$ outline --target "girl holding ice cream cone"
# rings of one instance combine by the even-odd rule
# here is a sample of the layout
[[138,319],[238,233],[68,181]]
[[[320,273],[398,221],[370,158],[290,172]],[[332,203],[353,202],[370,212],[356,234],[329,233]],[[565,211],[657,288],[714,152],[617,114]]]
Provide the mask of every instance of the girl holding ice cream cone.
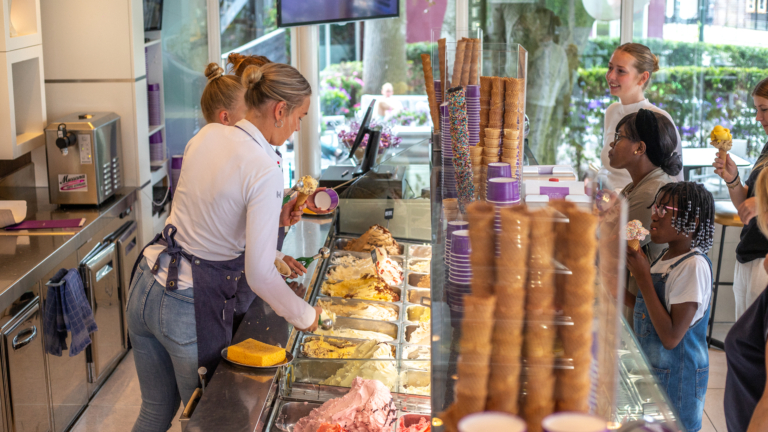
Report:
[[666,391],[681,421],[689,432],[700,431],[708,378],[709,361],[706,337],[712,291],[712,274],[711,263],[706,255],[712,245],[714,233],[714,197],[701,184],[690,182],[679,182],[665,185],[658,192],[652,205],[651,240],[655,243],[669,245],[662,255],[651,263],[641,251],[627,248],[627,268],[633,273],[639,288],[634,309],[634,329],[639,342],[658,378],[660,387]]
[[[735,164],[727,153],[723,156],[718,153],[718,157],[714,160],[715,173],[721,177],[727,186],[732,203],[736,206],[740,219],[744,225],[736,251],[737,261],[735,265],[733,284],[736,305],[735,310],[737,320],[742,315],[765,289],[768,284],[768,274],[762,270],[768,250],[768,238],[758,229],[756,214],[755,184],[760,173],[768,162],[768,144],[767,142],[744,185]],[[756,119],[768,134],[768,77],[759,82],[751,93],[756,111]],[[713,144],[716,137],[713,130]]]
[[[637,113],[629,114],[620,120],[615,130],[615,136],[610,145],[609,158],[612,169],[626,171],[632,180],[621,192],[628,202],[629,211],[628,220],[633,221],[638,220],[643,227],[649,227],[651,223],[651,207],[657,192],[664,185],[674,181],[673,177],[681,171],[682,163],[677,150],[677,140],[676,129],[670,120],[662,114],[641,108]],[[637,289],[635,279],[628,273],[625,314],[628,322],[631,322],[631,314]],[[641,249],[652,261],[660,254],[666,245],[651,243],[650,238],[646,238],[640,242]]]

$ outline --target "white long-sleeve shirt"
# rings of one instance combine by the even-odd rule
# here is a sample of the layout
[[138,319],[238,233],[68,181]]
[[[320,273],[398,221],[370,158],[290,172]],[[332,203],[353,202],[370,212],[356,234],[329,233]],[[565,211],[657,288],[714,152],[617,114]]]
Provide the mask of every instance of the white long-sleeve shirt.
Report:
[[[664,110],[650,103],[647,98],[642,101],[632,104],[624,105],[620,102],[616,102],[610,105],[606,110],[604,122],[604,141],[601,156],[602,169],[600,171],[600,175],[605,175],[608,179],[612,188],[621,190],[632,181],[628,171],[624,169],[615,169],[610,166],[610,160],[608,156],[610,145],[614,138],[616,131],[616,127],[621,120],[627,115],[638,112],[641,109],[645,109],[660,113],[667,117],[674,126],[674,122],[669,114]],[[682,161],[682,144],[679,132],[675,126],[677,137],[677,151]],[[683,174],[683,170],[679,174],[673,177],[676,181],[684,181]]]
[[[243,129],[217,124],[208,124],[188,143],[171,213],[166,223],[177,227],[176,239],[185,251],[203,259],[213,261],[233,260],[245,252],[245,271],[250,288],[274,309],[276,313],[298,328],[306,328],[314,324],[315,310],[293,292],[278,273],[274,264],[277,239],[275,227],[279,225],[283,194],[282,161],[256,127],[245,119],[236,124]],[[159,255],[165,247],[158,245],[148,247],[145,253],[150,269],[160,257],[160,268],[155,280],[165,285],[170,257],[166,254]],[[180,267],[178,289],[193,287],[191,264],[184,258]]]

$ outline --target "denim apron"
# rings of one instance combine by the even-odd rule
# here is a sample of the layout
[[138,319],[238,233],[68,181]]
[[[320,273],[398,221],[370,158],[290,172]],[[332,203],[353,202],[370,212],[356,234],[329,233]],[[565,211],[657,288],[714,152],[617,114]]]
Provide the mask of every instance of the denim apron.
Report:
[[[156,243],[166,247],[163,251],[171,257],[166,284],[166,290],[173,291],[177,289],[179,266],[183,258],[191,262],[194,291],[194,303],[197,340],[198,365],[206,367],[207,371],[206,379],[210,380],[221,358],[221,351],[231,343],[236,310],[244,304],[247,299],[238,298],[238,295],[245,295],[252,301],[255,295],[247,284],[244,271],[244,253],[234,259],[226,261],[208,261],[184,251],[175,238],[177,228],[169,223],[139,254],[131,275],[131,281],[147,247]],[[155,276],[159,269],[159,258],[150,270]],[[247,305],[244,310],[237,310],[241,317],[247,309]]]
[[[689,432],[700,431],[708,380],[709,363],[706,333],[710,315],[709,306],[703,317],[690,327],[678,345],[672,350],[665,349],[651,321],[642,293],[638,291],[634,311],[634,327],[638,340],[656,375],[660,385],[666,392],[670,401],[676,409],[680,421]],[[670,266],[666,273],[651,273],[654,289],[662,304],[666,309],[666,281],[670,272],[684,261],[697,255],[703,256],[709,264],[711,273],[711,263],[707,255],[697,251],[685,255]],[[665,249],[650,267],[654,265],[666,254]]]

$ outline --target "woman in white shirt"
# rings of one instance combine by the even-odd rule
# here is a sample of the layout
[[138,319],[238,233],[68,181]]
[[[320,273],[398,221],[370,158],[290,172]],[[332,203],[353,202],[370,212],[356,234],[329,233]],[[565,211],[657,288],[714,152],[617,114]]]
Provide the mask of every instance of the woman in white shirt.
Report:
[[[650,103],[643,93],[650,82],[653,73],[659,70],[658,59],[646,46],[635,43],[627,43],[619,46],[614,52],[609,62],[606,78],[612,96],[617,96],[621,100],[612,104],[606,109],[604,124],[604,140],[601,155],[602,168],[600,174],[605,175],[609,182],[609,186],[614,189],[622,189],[632,181],[627,170],[612,168],[609,161],[608,153],[616,131],[616,127],[620,120],[626,116],[642,109],[646,109],[660,113],[669,118],[674,127],[674,122],[668,113]],[[682,148],[679,134],[676,130],[677,136],[677,153],[682,157]],[[683,176],[681,172],[674,177],[674,181],[684,181]]]
[[277,237],[274,227],[291,225],[297,218],[289,206],[282,207],[283,183],[281,171],[282,159],[270,146],[281,146],[292,133],[299,130],[301,118],[309,111],[310,86],[297,70],[288,65],[274,63],[246,69],[242,81],[245,91],[246,116],[232,127],[214,123],[206,125],[188,144],[172,210],[162,234],[149,244],[137,263],[127,308],[129,329],[142,395],[142,407],[133,431],[166,431],[181,402],[186,403],[197,386],[197,368],[206,365],[210,374],[220,359],[220,351],[231,342],[236,291],[248,278],[251,289],[273,308],[275,312],[297,328],[310,331],[316,328],[321,309],[307,304],[290,289],[274,267]]

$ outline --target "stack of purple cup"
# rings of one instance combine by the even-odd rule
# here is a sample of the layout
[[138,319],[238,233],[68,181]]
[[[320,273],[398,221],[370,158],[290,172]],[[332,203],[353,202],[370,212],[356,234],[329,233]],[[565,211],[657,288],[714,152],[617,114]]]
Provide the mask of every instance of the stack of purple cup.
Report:
[[445,255],[446,273],[446,277],[448,277],[450,272],[450,252],[452,237],[453,232],[461,230],[467,230],[469,225],[468,221],[449,221],[447,227],[445,245]]
[[[498,238],[501,231],[501,224],[500,209],[503,207],[509,207],[520,203],[520,190],[518,180],[508,177],[497,176],[493,178],[489,178],[492,170],[490,165],[507,165],[506,169],[511,171],[510,165],[503,163],[494,163],[489,165],[488,169],[487,194],[487,202],[494,204],[496,209],[495,214],[494,228]],[[499,171],[494,168],[494,175],[504,172],[508,172],[511,177],[511,172],[505,171],[503,167],[498,167]],[[497,240],[496,247],[496,255],[500,256],[500,247]]]
[[480,89],[478,85],[468,85],[466,88],[466,95],[467,115],[469,139],[470,146],[475,146],[479,143],[480,131],[480,114],[479,116],[480,108]]
[[442,88],[441,80],[434,80],[434,87],[435,95],[438,107],[441,105],[443,101]]
[[447,287],[449,309],[459,312],[464,312],[463,296],[471,293],[471,283],[472,273],[469,258],[471,250],[468,230],[460,230],[452,232],[451,238],[449,272],[449,279]]
[[156,126],[162,124],[161,101],[160,84],[148,84],[148,101],[149,123],[152,126]]
[[458,198],[455,170],[453,163],[453,157],[451,136],[450,127],[449,108],[447,104],[440,106],[441,116],[441,135],[442,157],[443,193],[443,198]]
[[149,140],[150,144],[150,161],[163,161],[165,158],[165,153],[162,138],[162,131],[159,131],[150,136]]

